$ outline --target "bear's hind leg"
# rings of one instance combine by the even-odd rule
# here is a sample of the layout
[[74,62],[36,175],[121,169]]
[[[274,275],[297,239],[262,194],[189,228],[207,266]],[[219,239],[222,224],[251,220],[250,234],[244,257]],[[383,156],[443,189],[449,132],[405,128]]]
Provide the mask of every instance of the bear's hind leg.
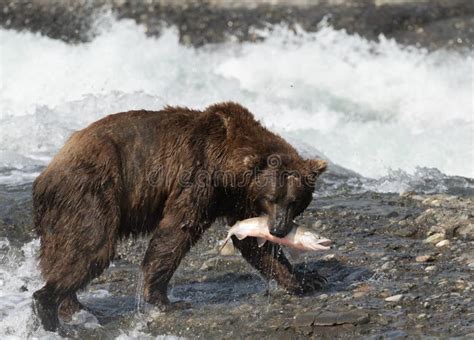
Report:
[[77,259],[76,264],[59,266],[54,267],[54,273],[48,272],[44,273],[46,281],[46,285],[42,288],[33,294],[33,305],[34,311],[40,320],[45,330],[50,331],[55,331],[59,325],[59,312],[67,318],[83,307],[76,298],[76,293],[79,289],[83,288],[94,278],[100,275],[108,266],[113,255],[105,246],[103,250],[96,253],[89,253],[89,257],[85,255],[86,253],[79,254],[74,252],[69,255],[75,255]]
[[32,305],[34,314],[38,317],[43,327],[47,331],[56,331],[59,324],[58,311],[58,298],[56,295],[52,286],[47,284],[33,294],[33,305]]
[[[56,301],[61,300],[61,297],[56,296],[51,286],[45,285],[44,287],[33,294],[33,304],[34,312],[38,315],[45,330],[54,331],[59,323],[58,314],[63,320],[70,321],[73,314],[85,308],[78,300],[76,293],[72,293],[66,296],[60,304]],[[58,305],[59,307],[59,314],[58,311]]]
[[59,308],[59,314],[60,318],[66,321],[70,321],[73,315],[78,312],[82,310],[87,310],[87,308],[81,303],[78,300],[76,293],[71,293],[73,294],[68,295],[60,305]]
[[83,288],[93,279],[101,274],[109,265],[114,256],[120,214],[117,206],[105,191],[90,191],[82,194],[79,202],[74,202],[61,210],[59,216],[51,228],[43,228],[44,231],[41,236],[41,246],[40,263],[42,272],[46,285],[33,294],[33,306],[36,314],[46,330],[55,331],[59,325],[58,309],[65,300],[64,308],[70,312],[77,310],[80,306],[75,294],[78,290]]

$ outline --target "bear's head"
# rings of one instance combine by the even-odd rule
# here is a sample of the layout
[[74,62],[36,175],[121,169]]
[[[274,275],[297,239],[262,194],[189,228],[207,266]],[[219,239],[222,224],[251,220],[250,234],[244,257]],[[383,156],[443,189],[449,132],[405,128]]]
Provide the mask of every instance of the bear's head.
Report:
[[327,164],[325,160],[304,160],[293,154],[270,154],[265,161],[259,160],[255,172],[250,181],[249,190],[251,209],[257,216],[268,215],[269,219],[269,231],[273,236],[280,237],[284,237],[291,231],[294,226],[294,219],[305,210],[308,205],[310,204],[315,187],[315,183],[320,174],[325,171]]

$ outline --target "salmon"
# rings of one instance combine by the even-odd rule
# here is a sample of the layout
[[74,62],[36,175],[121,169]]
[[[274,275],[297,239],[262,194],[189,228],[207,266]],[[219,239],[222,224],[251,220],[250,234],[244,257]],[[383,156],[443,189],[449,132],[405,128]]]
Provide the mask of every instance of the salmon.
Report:
[[321,237],[311,230],[301,226],[294,227],[288,235],[283,238],[281,238],[274,236],[269,233],[268,222],[268,216],[261,216],[240,221],[231,227],[221,249],[223,248],[230,238],[234,235],[240,240],[241,240],[247,237],[255,237],[260,247],[264,245],[266,241],[279,244],[286,247],[304,252],[324,250],[329,250],[332,242],[329,239]]

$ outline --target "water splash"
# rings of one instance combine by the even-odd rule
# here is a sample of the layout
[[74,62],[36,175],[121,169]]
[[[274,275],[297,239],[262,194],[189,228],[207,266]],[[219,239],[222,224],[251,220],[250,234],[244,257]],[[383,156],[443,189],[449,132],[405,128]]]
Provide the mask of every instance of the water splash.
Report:
[[229,43],[196,49],[179,45],[177,32],[174,28],[164,29],[160,38],[146,36],[144,28],[131,21],[108,18],[90,43],[71,45],[35,34],[0,29],[2,56],[0,63],[2,80],[0,87],[0,182],[16,183],[31,180],[49,160],[72,132],[110,113],[132,109],[159,109],[168,104],[202,108],[217,101],[234,100],[243,103],[268,127],[295,140],[296,146],[302,141],[324,153],[329,159],[364,176],[378,178],[387,175],[390,168],[412,173],[419,167],[435,168],[446,174],[474,177],[474,151],[472,147],[473,111],[473,55],[442,51],[430,52],[412,47],[406,48],[382,37],[378,43],[322,25],[318,32],[293,31],[283,27],[274,27],[263,43]]

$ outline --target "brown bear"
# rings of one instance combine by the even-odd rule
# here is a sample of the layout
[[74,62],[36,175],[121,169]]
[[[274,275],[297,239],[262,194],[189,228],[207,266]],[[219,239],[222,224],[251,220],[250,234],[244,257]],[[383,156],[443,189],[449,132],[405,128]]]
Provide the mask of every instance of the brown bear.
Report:
[[[239,220],[262,215],[269,215],[269,233],[282,238],[290,232],[294,225],[293,221],[310,203],[316,179],[326,168],[326,162],[321,160],[303,160],[285,140],[263,127],[248,110],[236,103],[228,102],[213,105],[202,111],[179,107],[167,107],[161,111],[131,111],[110,115],[73,134],[47,167],[35,181],[33,187],[34,225],[41,240],[40,265],[46,285],[33,294],[33,307],[45,330],[56,330],[59,324],[58,310],[71,314],[82,307],[75,293],[103,272],[114,258],[117,241],[130,236],[149,234],[151,238],[142,263],[145,284],[144,291],[145,300],[150,303],[165,306],[170,304],[167,295],[168,283],[184,256],[216,219],[224,219],[230,226]],[[234,237],[233,242],[245,259],[267,279],[274,279],[289,292],[303,293],[321,285],[325,279],[317,274],[312,276],[313,282],[306,282],[301,275],[294,271],[277,244],[267,243],[261,248],[253,237],[240,240]]]

